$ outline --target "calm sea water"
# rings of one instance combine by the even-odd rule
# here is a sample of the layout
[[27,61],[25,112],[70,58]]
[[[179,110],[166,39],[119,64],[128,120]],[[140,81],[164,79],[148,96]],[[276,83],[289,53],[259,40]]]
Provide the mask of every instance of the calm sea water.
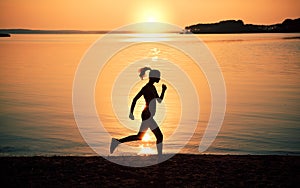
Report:
[[[221,129],[215,141],[205,153],[230,154],[300,154],[300,43],[299,34],[228,34],[226,35],[197,35],[204,41],[219,63],[226,83],[227,95],[227,108],[225,118]],[[72,93],[73,81],[77,67],[89,46],[102,35],[14,35],[10,38],[0,38],[0,156],[24,155],[28,156],[37,155],[97,155],[85,142],[80,133],[75,122],[72,107]],[[106,100],[101,97],[103,83],[99,82],[96,91],[96,106],[105,116],[107,124],[107,129],[115,138],[135,133],[128,129],[116,129],[111,122],[116,121],[112,113],[101,111],[100,107]],[[198,154],[198,146],[207,122],[209,107],[205,107],[204,100],[203,113],[204,120],[200,120],[196,132],[190,141],[181,152]],[[171,50],[158,44],[150,44],[149,49],[159,50],[161,54],[183,61],[183,57]],[[189,43],[189,37],[185,35],[170,34],[164,36],[164,40],[177,40],[184,45]],[[178,96],[171,94],[174,90],[170,87],[166,96],[165,105],[176,106],[178,102]],[[132,53],[126,60],[148,53],[146,48],[137,46],[130,49]],[[167,121],[162,130],[167,138],[175,128],[171,121]],[[120,149],[115,155],[136,155],[143,151],[128,151]],[[118,35],[117,42],[121,42],[134,38],[134,36]],[[171,108],[165,113],[172,114],[175,118],[178,109]],[[117,61],[126,57],[119,53],[112,61]],[[120,92],[120,99],[127,97],[128,91]],[[172,154],[172,147],[168,146],[164,152]],[[131,145],[138,146],[143,142],[138,142]],[[137,124],[133,129],[139,130]],[[100,142],[110,142],[110,140],[104,140]],[[97,144],[99,138],[92,144]],[[137,88],[139,83],[137,78]],[[182,139],[179,135],[178,140]]]

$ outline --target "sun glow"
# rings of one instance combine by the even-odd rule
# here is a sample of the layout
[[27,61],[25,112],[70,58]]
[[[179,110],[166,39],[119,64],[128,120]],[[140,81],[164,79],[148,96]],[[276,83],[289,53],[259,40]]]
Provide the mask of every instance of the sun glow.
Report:
[[143,137],[142,140],[144,142],[149,142],[151,139],[151,137],[148,131],[147,131]]
[[158,10],[153,9],[149,9],[149,10],[144,11],[141,16],[142,20],[140,21],[149,22],[157,22],[162,21],[162,16]]
[[156,22],[157,20],[157,18],[153,16],[152,17],[151,15],[147,17],[147,22]]
[[146,5],[140,6],[140,7],[136,12],[135,10],[134,16],[136,20],[136,21],[141,22],[164,22],[168,21],[166,20],[168,16],[167,16],[166,12],[163,7],[158,4],[149,4],[151,5]]

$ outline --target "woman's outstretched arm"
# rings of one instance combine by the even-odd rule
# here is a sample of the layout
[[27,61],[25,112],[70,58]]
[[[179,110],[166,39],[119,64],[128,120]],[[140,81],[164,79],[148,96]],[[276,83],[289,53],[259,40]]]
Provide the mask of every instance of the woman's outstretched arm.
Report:
[[134,115],[133,114],[135,106],[137,101],[143,94],[143,88],[134,98],[131,105],[129,117],[130,119],[134,120]]
[[160,104],[162,100],[163,100],[165,92],[167,88],[168,87],[164,84],[162,84],[162,91],[160,96],[157,100]]

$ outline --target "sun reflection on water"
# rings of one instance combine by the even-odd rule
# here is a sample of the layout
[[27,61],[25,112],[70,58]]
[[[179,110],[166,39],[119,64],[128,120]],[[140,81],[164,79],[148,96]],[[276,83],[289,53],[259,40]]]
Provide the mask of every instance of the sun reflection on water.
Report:
[[144,143],[140,145],[140,152],[139,150],[138,155],[142,156],[146,156],[153,155],[157,153],[156,150],[150,147],[150,144]]
[[151,136],[149,130],[147,130],[142,139],[142,142],[139,147],[140,149],[138,153],[138,155],[145,156],[147,156],[152,155],[158,153],[155,151],[157,150],[153,148],[155,142],[155,138],[153,138],[152,134]]

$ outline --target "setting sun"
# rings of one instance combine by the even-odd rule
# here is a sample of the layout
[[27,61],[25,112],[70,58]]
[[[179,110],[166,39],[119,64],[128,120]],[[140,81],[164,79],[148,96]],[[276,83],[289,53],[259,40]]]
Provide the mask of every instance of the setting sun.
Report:
[[163,22],[170,21],[168,17],[168,13],[163,6],[162,6],[158,4],[152,3],[148,5],[137,6],[140,7],[134,11],[133,19],[138,22]]
[[146,11],[142,17],[144,19],[140,21],[154,22],[157,22],[161,20],[161,16],[160,16],[159,12],[155,11],[151,10],[153,11]]
[[150,15],[150,16],[147,17],[147,21],[150,22],[154,22],[158,19],[155,17]]

